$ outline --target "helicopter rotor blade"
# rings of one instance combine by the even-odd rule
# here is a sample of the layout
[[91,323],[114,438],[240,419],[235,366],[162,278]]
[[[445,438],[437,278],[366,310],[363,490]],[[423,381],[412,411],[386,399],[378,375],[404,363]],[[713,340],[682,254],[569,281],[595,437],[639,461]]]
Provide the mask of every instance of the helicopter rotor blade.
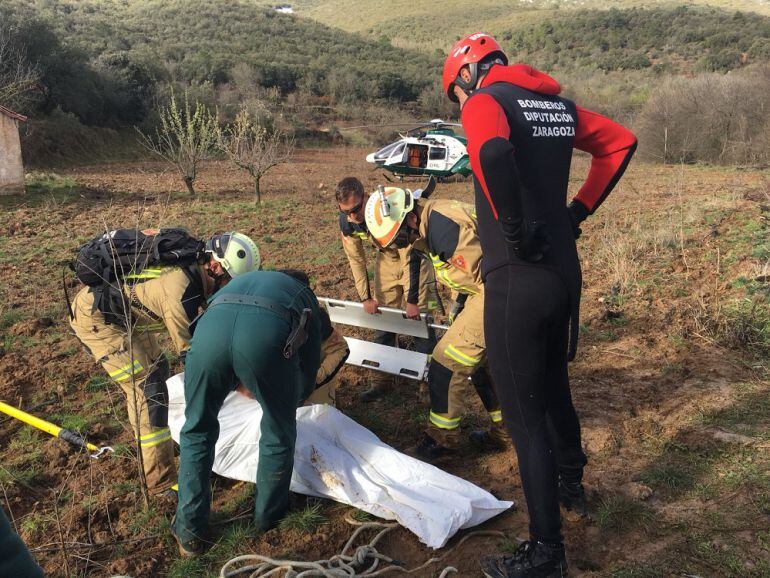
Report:
[[357,129],[370,128],[393,127],[398,127],[411,126],[415,123],[405,122],[403,123],[394,123],[376,124],[362,125],[343,127],[337,127],[338,130],[346,130]]

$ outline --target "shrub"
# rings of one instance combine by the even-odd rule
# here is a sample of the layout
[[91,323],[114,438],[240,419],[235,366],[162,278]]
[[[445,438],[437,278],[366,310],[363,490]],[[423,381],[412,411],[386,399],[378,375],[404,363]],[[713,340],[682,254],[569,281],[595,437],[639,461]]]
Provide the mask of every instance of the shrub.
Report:
[[655,88],[637,118],[635,127],[640,143],[640,154],[650,159],[666,162],[689,162],[702,161],[721,164],[765,164],[770,161],[770,118],[766,112],[766,96],[770,90],[770,66],[749,68],[743,73],[729,76],[711,73],[689,78],[670,78]]

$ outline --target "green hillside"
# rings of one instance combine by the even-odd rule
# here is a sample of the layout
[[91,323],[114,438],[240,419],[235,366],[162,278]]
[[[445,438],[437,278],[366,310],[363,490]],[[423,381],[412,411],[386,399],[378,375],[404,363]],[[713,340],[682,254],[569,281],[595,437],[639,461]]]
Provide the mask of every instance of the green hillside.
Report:
[[[610,2],[602,0],[476,0],[472,5],[460,0],[444,0],[440,3],[420,3],[409,0],[392,0],[388,2],[362,2],[355,0],[290,0],[285,3],[291,5],[297,14],[336,27],[377,37],[386,36],[396,45],[431,50],[437,48],[445,50],[452,39],[477,30],[483,30],[494,34],[545,21],[576,10],[594,10],[643,8],[666,9],[684,5],[692,7],[712,7],[729,12],[738,10],[770,16],[770,2],[763,0],[691,0],[684,2],[653,0],[614,0]],[[275,2],[262,2],[271,5]]]
[[770,18],[753,14],[738,12],[729,13],[714,9],[696,9],[681,7],[670,9],[642,9],[598,11],[578,11],[522,28],[501,32],[500,39],[506,49],[517,58],[548,69],[597,69],[605,71],[654,68],[655,72],[667,71],[682,72],[693,68],[705,71],[727,71],[752,62],[764,62],[770,60]]
[[120,56],[147,67],[154,75],[167,80],[209,82],[220,84],[229,81],[234,65],[245,63],[252,66],[263,87],[275,86],[287,93],[302,84],[319,93],[329,92],[329,83],[346,83],[352,100],[378,98],[414,99],[419,91],[430,80],[423,78],[421,70],[430,60],[426,57],[325,26],[314,21],[281,14],[252,2],[224,0],[142,0],[129,2],[86,0],[50,0],[46,2],[12,0],[4,4],[17,12],[48,22],[64,44],[79,48],[89,56],[102,62]]

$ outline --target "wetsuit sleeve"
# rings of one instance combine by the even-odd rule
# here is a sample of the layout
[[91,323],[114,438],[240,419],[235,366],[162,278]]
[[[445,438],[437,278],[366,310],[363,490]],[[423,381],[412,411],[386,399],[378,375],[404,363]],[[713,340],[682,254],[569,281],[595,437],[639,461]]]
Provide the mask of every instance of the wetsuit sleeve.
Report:
[[499,221],[516,221],[521,219],[520,182],[515,160],[515,149],[509,140],[510,128],[503,109],[492,96],[483,93],[472,96],[465,104],[462,111],[462,122],[467,138],[467,148],[472,169],[490,206],[495,219]]
[[407,295],[407,303],[412,304],[419,304],[420,279],[421,265],[421,257],[419,251],[414,248],[412,248],[409,254],[408,262],[409,274],[409,289]]
[[360,238],[341,234],[342,242],[344,251],[348,259],[357,292],[361,301],[364,301],[371,298],[371,293],[367,271],[366,254],[363,242]]
[[601,115],[577,106],[577,125],[574,146],[578,149],[589,153],[593,156],[587,179],[573,200],[573,206],[577,201],[583,206],[577,209],[583,213],[583,218],[597,209],[615,186],[624,172],[636,149],[637,139],[633,133],[621,125]]

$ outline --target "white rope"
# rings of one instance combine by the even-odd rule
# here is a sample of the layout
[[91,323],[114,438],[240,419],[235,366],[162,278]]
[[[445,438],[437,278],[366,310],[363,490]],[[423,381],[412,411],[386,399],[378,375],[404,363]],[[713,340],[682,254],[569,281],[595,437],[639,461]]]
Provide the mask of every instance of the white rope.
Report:
[[[283,572],[283,578],[374,578],[390,572],[399,572],[403,574],[412,574],[442,560],[471,537],[483,536],[504,537],[504,533],[497,531],[478,531],[467,534],[451,549],[439,557],[433,557],[422,564],[410,570],[406,570],[399,561],[378,552],[375,546],[386,535],[399,525],[395,523],[367,522],[363,524],[346,517],[347,522],[357,527],[344,546],[340,553],[328,559],[313,562],[305,561],[276,559],[258,554],[242,555],[228,561],[220,570],[219,578],[230,578],[246,575],[250,578],[263,578],[279,576]],[[349,552],[358,537],[366,530],[380,530],[368,543],[360,546],[351,553]],[[457,569],[451,566],[446,566],[438,578],[445,578],[451,574],[459,573]],[[380,568],[380,561],[389,565]]]

